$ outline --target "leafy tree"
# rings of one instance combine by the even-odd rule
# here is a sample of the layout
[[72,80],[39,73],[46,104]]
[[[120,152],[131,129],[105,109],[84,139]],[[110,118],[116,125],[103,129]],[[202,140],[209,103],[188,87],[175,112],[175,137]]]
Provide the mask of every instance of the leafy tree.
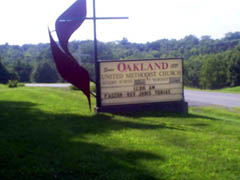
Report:
[[229,59],[228,62],[229,64],[228,71],[229,69],[228,74],[228,79],[230,86],[240,86],[240,43],[235,49],[233,52],[229,51],[227,58]]
[[[201,88],[219,88],[225,86],[236,86],[240,84],[239,73],[240,32],[228,32],[224,38],[215,40],[208,36],[203,36],[199,39],[193,35],[187,36],[179,40],[173,39],[161,39],[156,41],[144,43],[130,43],[126,37],[119,41],[107,42],[109,43],[98,42],[98,51],[99,59],[103,60],[120,59],[118,60],[129,59],[150,59],[155,58],[182,57],[185,61],[185,68],[184,79],[186,85]],[[56,71],[49,44],[38,44],[36,45],[28,44],[21,46],[13,46],[5,44],[0,46],[0,54],[2,58],[2,65],[10,71],[11,78],[15,80],[18,76],[20,81],[27,82],[32,81],[30,80],[45,82],[52,81],[50,82],[62,81]],[[88,70],[92,79],[95,77],[93,41],[88,40],[86,41],[74,41],[69,43],[70,50],[79,63]],[[52,74],[45,78],[46,72]],[[28,78],[32,68],[33,70],[31,74],[31,79]],[[48,65],[43,65],[47,62]]]
[[227,61],[225,61],[224,56],[221,54],[216,54],[218,55],[214,55],[208,56],[208,57],[203,63],[201,70],[200,77],[200,87],[204,88],[205,89],[215,89],[222,88],[226,86],[227,86],[227,65]]
[[198,88],[201,86],[199,85],[200,79],[200,74],[203,62],[205,57],[201,56],[197,57],[195,57],[190,60],[186,61],[185,60],[184,67],[184,81],[185,85],[192,87],[196,87]]
[[232,33],[234,32],[230,32],[225,34],[225,38],[223,39],[229,40],[240,39],[240,32],[236,32]]
[[8,81],[9,77],[9,73],[6,68],[2,65],[1,60],[0,58],[0,83],[6,84]]
[[33,68],[30,64],[21,62],[22,61],[17,61],[17,62],[13,64],[13,71],[16,72],[19,78],[19,81],[22,82],[29,82],[30,80],[30,76]]
[[40,63],[37,67],[34,73],[33,77],[33,81],[39,83],[56,83],[59,79],[57,73],[54,68],[47,63],[46,62],[44,63]]

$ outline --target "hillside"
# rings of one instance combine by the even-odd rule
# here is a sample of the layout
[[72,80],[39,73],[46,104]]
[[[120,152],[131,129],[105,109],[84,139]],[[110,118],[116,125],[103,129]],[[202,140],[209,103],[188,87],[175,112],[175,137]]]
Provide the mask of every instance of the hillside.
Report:
[[[225,87],[232,87],[240,85],[240,32],[226,33],[225,38],[219,39],[213,39],[209,36],[204,36],[199,39],[193,35],[187,36],[180,40],[170,39],[172,40],[164,39],[142,44],[138,43],[131,43],[125,37],[120,41],[109,42],[107,43],[99,42],[98,45],[99,60],[111,60],[116,59],[120,60],[129,59],[151,59],[171,57],[182,57],[185,61],[185,72],[184,77],[185,81],[185,85],[203,89],[217,89]],[[6,44],[4,45],[0,45],[0,62],[9,70],[10,74],[9,78],[13,78],[17,79],[21,82],[62,82],[63,80],[59,76],[56,70],[51,54],[49,44],[27,45],[19,46],[15,45],[13,46]],[[87,41],[74,41],[70,43],[70,49],[72,53],[78,60],[80,64],[88,70],[92,79],[95,79],[95,73],[93,57],[94,57],[93,42],[89,40]]]

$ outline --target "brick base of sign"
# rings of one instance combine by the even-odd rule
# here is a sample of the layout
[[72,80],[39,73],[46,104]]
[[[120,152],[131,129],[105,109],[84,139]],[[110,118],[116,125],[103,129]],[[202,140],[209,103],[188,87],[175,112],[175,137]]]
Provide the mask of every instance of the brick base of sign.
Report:
[[183,101],[179,101],[175,102],[169,102],[157,103],[145,104],[127,105],[108,106],[100,107],[95,107],[95,112],[100,113],[100,112],[115,113],[113,114],[117,113],[134,112],[143,112],[150,111],[154,110],[162,112],[168,112],[179,113],[188,114],[188,103]]

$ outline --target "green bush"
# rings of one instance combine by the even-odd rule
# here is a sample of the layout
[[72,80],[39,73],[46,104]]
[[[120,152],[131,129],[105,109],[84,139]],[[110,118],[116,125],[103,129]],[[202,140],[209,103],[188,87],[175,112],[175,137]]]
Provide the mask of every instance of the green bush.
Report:
[[9,80],[8,83],[8,87],[10,88],[14,88],[18,87],[18,81],[16,80]]
[[19,83],[18,82],[17,87],[24,87],[26,85],[23,83]]

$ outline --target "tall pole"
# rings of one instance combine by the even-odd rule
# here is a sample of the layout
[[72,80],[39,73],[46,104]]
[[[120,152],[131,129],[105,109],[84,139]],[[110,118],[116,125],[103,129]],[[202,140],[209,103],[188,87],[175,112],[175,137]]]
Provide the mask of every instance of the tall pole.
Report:
[[100,80],[100,68],[98,60],[98,55],[97,40],[96,23],[96,5],[95,0],[93,0],[93,14],[94,30],[94,52],[95,68],[95,74],[96,90],[96,103],[97,107],[101,107],[101,97]]

